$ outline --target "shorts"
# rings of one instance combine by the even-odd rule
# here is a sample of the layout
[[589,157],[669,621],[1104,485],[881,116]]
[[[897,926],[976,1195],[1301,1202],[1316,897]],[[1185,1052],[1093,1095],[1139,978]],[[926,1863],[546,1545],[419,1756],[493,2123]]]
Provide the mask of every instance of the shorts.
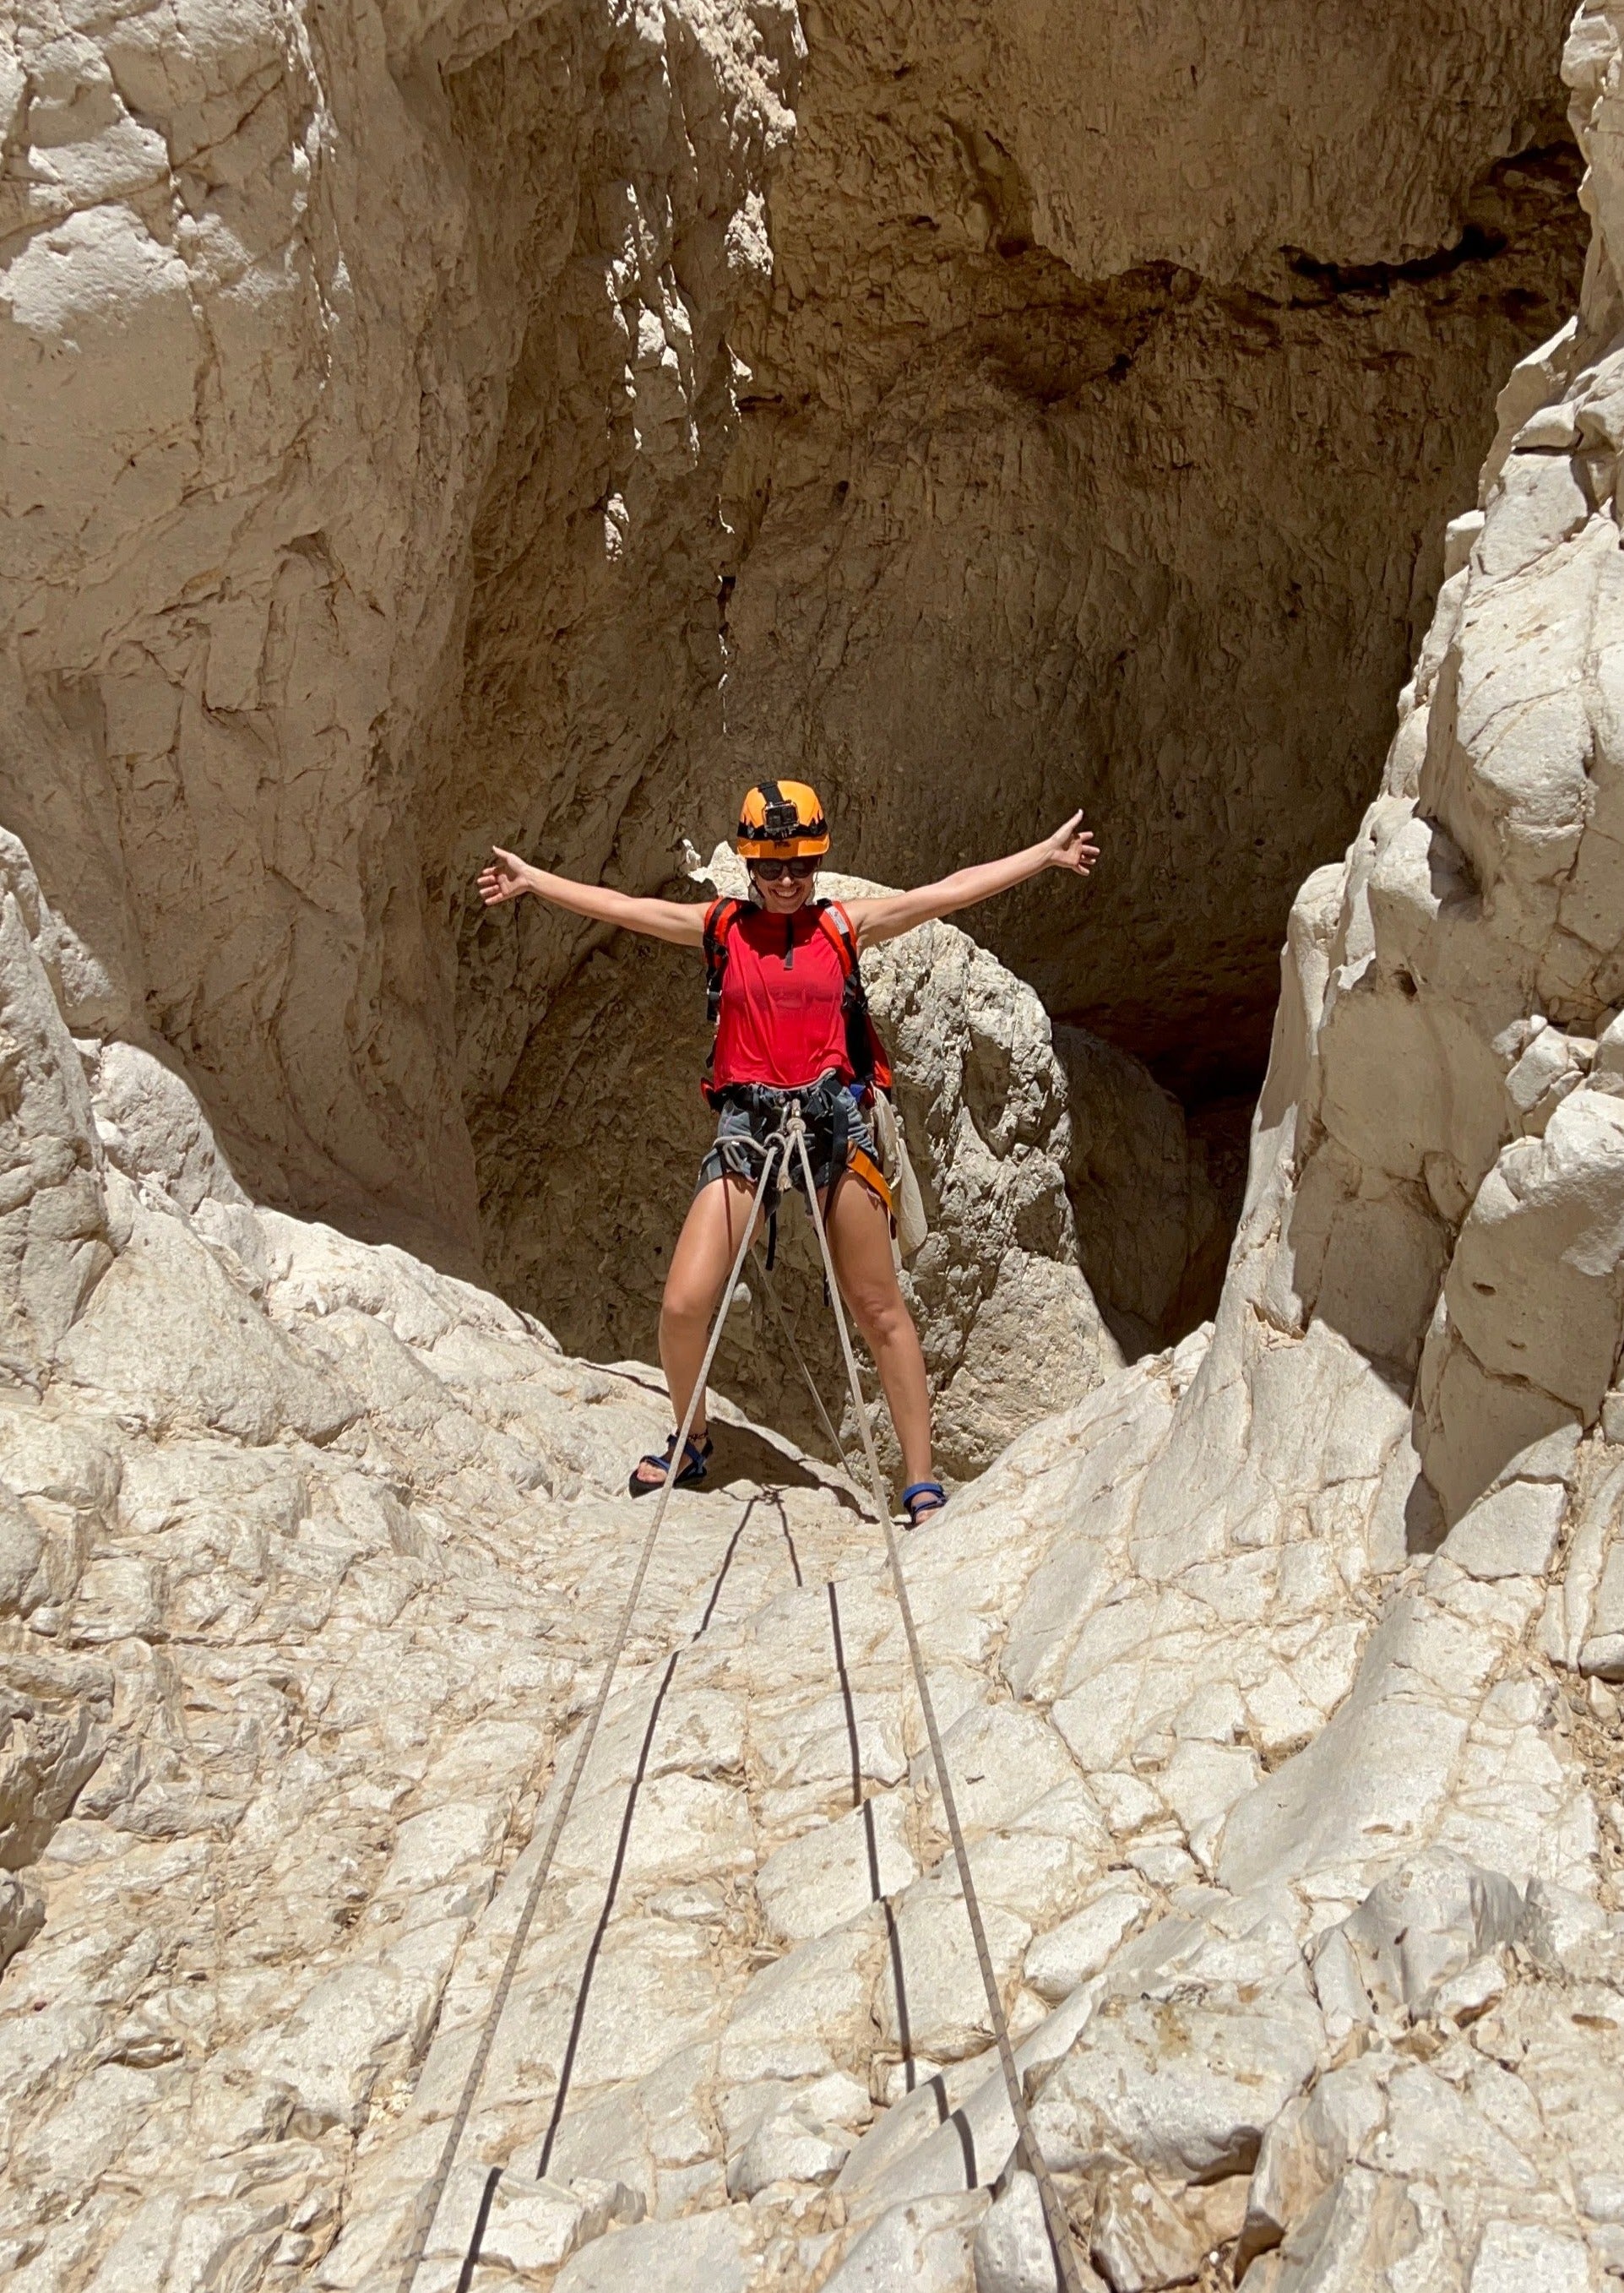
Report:
[[[729,1102],[723,1106],[714,1143],[701,1162],[695,1192],[723,1175],[735,1175],[753,1187],[761,1175],[765,1144],[781,1123],[783,1106],[791,1094],[764,1094],[752,1106]],[[836,1100],[844,1119],[844,1166],[891,1211],[890,1193],[881,1171],[874,1130],[867,1112],[868,1094],[858,1086],[847,1084],[826,1095]],[[807,1118],[807,1148],[814,1186],[820,1195],[828,1188],[836,1150],[837,1111],[831,1106],[820,1113],[815,1100]],[[782,1199],[781,1164],[770,1181],[763,1204],[764,1215],[774,1215]],[[789,1182],[804,1194],[804,1175],[798,1153],[790,1160]]]

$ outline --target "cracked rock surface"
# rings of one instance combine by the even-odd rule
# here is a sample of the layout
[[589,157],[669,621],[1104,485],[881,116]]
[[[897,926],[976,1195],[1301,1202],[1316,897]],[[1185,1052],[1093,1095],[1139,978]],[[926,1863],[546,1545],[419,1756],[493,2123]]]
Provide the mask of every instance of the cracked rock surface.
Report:
[[[1343,1300],[1411,1294],[1333,1280],[1337,1249],[1392,1247],[1373,1160],[1345,1242],[1316,1195],[1316,1160],[1341,1154],[1332,1029],[1365,976],[1336,976],[1318,950],[1379,925],[1364,841],[1305,895],[1294,942],[1241,1236],[1216,1320],[1031,1426],[905,1553],[992,1957],[1039,2136],[1090,2271],[1119,2293],[1242,2272],[1276,2289],[1323,2281],[1594,2286],[1618,2250],[1624,1905],[1616,1658],[1624,1460],[1605,1322],[1532,1313],[1493,1325],[1524,1346],[1530,1393],[1547,1344],[1596,1390],[1458,1495],[1450,1413],[1408,1398],[1436,1317],[1418,1295],[1409,1334],[1378,1346]],[[622,1494],[626,1461],[665,1424],[650,1373],[575,1361],[518,1311],[408,1257],[252,1204],[169,1068],[75,1042],[62,1020],[61,934],[13,839],[3,930],[8,1043],[4,1571],[4,2253],[27,2293],[241,2284],[391,2288],[493,1997],[645,1515]],[[674,1507],[592,1762],[521,1954],[417,2283],[451,2288],[483,2207],[476,2286],[1001,2287],[1049,2283],[877,1535],[836,1475],[728,1413],[713,1489]],[[1506,1085],[1495,1168],[1608,1094],[1605,1034]],[[1443,1041],[1517,1073],[1551,1029],[1451,1027],[1413,924],[1405,958]],[[1549,1278],[1608,1280],[1596,1244]]]
[[[1598,2293],[1624,2274],[1624,777],[1617,458],[1624,450],[1624,4],[1585,0],[1566,48],[1596,231],[1579,311],[1514,371],[1479,506],[1446,536],[1437,605],[1378,794],[1342,862],[1317,869],[1293,907],[1245,1203],[1217,1313],[1192,1333],[1038,1416],[903,1553],[998,1980],[1037,2131],[1087,2271],[1113,2292]],[[261,1142],[310,1174],[367,1165],[377,1106],[326,1085],[349,1071],[299,984],[344,968],[312,912],[291,901],[284,940],[264,922],[335,849],[269,764],[252,779],[267,860],[201,961],[190,921],[234,849],[231,700],[295,696],[333,766],[320,800],[381,850],[400,829],[368,808],[376,685],[328,670],[397,643],[416,665],[446,590],[414,510],[373,486],[382,565],[420,581],[421,626],[349,582],[325,593],[313,498],[384,320],[373,282],[269,252],[254,293],[279,280],[331,329],[333,358],[300,369],[302,493],[272,553],[284,587],[199,602],[200,688],[147,715],[152,655],[120,652],[125,716],[26,660],[32,855],[0,842],[0,2262],[21,2293],[389,2292],[482,2032],[649,1513],[624,1493],[633,1457],[663,1438],[658,1382],[636,1363],[568,1355],[533,1316],[394,1245],[271,1207],[240,1110],[262,1091]],[[455,2287],[482,2210],[477,2293],[1032,2293],[1054,2281],[1021,2163],[896,1609],[871,1526],[836,1472],[726,1409],[711,1487],[672,1505],[623,1670],[532,1924],[416,2282]],[[624,226],[638,449],[669,471],[705,469],[721,336],[660,303],[666,254],[747,269],[764,228],[741,153],[780,102],[796,59],[788,13],[618,14],[586,51],[499,11],[476,33],[454,10],[328,26],[320,71],[289,18],[213,20],[191,78],[143,17],[28,49],[26,180],[46,218],[28,246],[39,296],[77,292],[90,249],[158,332],[118,338],[155,393],[193,373],[173,337],[205,322],[231,352],[230,298],[266,179],[299,201],[319,173],[321,104],[362,92],[396,125],[392,169],[326,179],[319,201],[432,173],[426,47],[492,129],[521,80],[476,69],[523,38],[561,115],[592,61],[627,133],[662,140],[672,238],[605,195],[578,230],[599,250]],[[79,493],[24,521],[28,576],[85,642],[109,581],[152,598],[218,515],[265,510],[203,483],[182,409],[100,461]],[[421,419],[495,422],[478,297],[423,336],[446,353]],[[288,144],[284,107],[312,174],[247,174],[230,247],[169,197],[189,167],[219,201],[240,132]],[[151,851],[161,900],[117,890],[181,757],[198,776],[185,865]],[[433,956],[386,899],[351,913],[344,960],[398,982]],[[241,405],[287,413],[276,374],[246,357],[244,399],[203,395],[220,453],[249,466]],[[62,402],[23,393],[48,425],[75,421],[102,451],[94,311]],[[66,916],[33,867],[65,822],[52,864],[70,874],[99,822],[101,903]],[[420,1135],[448,1035],[376,1070]],[[1435,223],[1447,138],[1406,178],[1406,215]],[[473,466],[453,455],[412,466],[452,521]],[[85,758],[144,758],[105,807],[83,803]],[[700,134],[706,87],[730,90],[740,143]],[[1043,1201],[1078,1190],[1056,1130],[1042,1144]],[[592,264],[550,241],[562,294],[597,292]],[[235,1130],[191,1086],[172,1034],[215,1076]],[[377,1203],[427,1200],[408,1171],[376,1164]],[[545,185],[517,182],[508,224],[541,231]],[[579,370],[531,345],[537,405]],[[441,1208],[471,1177],[448,1117]],[[463,211],[407,267],[451,261]],[[188,142],[143,124],[182,97]]]

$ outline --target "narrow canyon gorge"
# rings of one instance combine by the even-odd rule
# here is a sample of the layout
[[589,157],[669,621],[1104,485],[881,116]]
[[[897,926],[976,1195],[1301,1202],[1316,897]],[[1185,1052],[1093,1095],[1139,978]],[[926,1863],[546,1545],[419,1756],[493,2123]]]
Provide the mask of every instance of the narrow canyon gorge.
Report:
[[[0,33],[0,2273],[22,2293],[602,2293],[642,2281],[677,2293],[1602,2293],[1624,2270],[1624,0],[1127,5],[1116,0],[17,0]],[[659,1289],[707,1135],[698,962],[533,903],[485,912],[473,883],[492,845],[626,890],[699,900],[740,881],[726,839],[747,782],[793,771],[828,799],[834,890],[911,884],[1031,841],[1082,806],[1103,856],[879,949],[865,966],[931,1230],[906,1270],[952,1501],[902,1557],[966,1848],[949,1825],[881,1531],[788,1354],[754,1264],[723,1325],[712,1485],[672,1499],[599,1730],[590,1720],[648,1519],[624,1477],[669,1422],[654,1349]],[[788,1211],[777,1282],[818,1392],[840,1419],[841,1363],[806,1219]],[[1057,2251],[1012,2109],[964,1898],[968,1869],[1033,2137],[1067,2223]]]

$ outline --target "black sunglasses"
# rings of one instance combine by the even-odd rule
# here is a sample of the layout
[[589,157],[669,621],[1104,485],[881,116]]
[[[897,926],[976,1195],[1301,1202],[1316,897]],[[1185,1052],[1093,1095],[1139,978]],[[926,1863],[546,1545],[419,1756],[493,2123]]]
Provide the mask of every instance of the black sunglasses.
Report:
[[754,859],[748,863],[753,873],[767,882],[773,882],[786,877],[796,881],[806,880],[817,872],[819,863],[815,856],[799,856],[782,860]]

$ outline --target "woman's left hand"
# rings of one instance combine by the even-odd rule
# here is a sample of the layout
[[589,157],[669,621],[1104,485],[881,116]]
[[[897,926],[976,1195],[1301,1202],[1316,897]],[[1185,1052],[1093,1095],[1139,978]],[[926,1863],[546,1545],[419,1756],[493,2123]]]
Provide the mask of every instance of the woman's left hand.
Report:
[[1082,824],[1083,815],[1079,809],[1049,839],[1047,865],[1066,870],[1083,877],[1088,874],[1099,855],[1098,847],[1090,831]]

